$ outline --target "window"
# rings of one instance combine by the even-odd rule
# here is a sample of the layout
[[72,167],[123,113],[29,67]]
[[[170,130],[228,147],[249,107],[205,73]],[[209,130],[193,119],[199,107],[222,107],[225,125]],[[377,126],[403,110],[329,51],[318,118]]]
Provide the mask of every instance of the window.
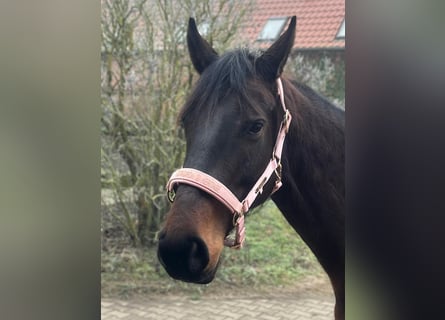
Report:
[[344,18],[340,27],[336,36],[337,39],[344,38],[345,38],[345,20]]
[[280,18],[272,18],[267,21],[262,30],[257,40],[262,41],[275,40],[281,33],[285,24],[288,19],[288,17],[282,17]]

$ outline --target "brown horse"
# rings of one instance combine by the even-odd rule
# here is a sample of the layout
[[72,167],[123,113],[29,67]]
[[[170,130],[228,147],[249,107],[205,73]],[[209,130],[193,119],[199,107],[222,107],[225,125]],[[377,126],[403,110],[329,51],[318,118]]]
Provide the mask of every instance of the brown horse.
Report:
[[[344,233],[345,227],[344,112],[331,104],[307,86],[291,81],[281,74],[294,43],[296,20],[293,16],[288,28],[274,44],[263,53],[240,49],[220,55],[199,35],[194,19],[189,20],[187,40],[191,60],[200,77],[179,116],[185,131],[187,148],[184,166],[187,170],[197,172],[198,183],[193,183],[193,176],[182,180],[174,180],[175,198],[159,236],[158,258],[170,276],[187,282],[206,283],[212,281],[218,266],[225,238],[236,225],[238,237],[242,232],[239,221],[248,209],[264,202],[282,181],[282,185],[271,197],[290,224],[311,249],[330,278],[336,296],[335,319],[344,319]],[[224,192],[218,191],[225,187],[235,200],[248,198],[255,184],[255,201],[238,211],[224,202]],[[287,107],[293,119],[288,130],[282,130]],[[276,155],[277,145],[283,132],[286,137],[280,159]],[[264,170],[274,161],[271,178],[260,182]],[[212,184],[211,188],[200,187],[200,182]],[[280,95],[285,99],[281,103]],[[281,82],[284,89],[280,91]]]

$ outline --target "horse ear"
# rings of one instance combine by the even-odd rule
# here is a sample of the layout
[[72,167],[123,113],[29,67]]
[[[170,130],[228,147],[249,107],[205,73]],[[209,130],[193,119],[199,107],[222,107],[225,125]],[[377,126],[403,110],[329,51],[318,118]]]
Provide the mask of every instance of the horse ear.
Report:
[[200,75],[213,61],[214,61],[218,58],[218,54],[210,45],[206,40],[201,37],[197,28],[195,20],[192,18],[189,19],[187,34],[187,43],[190,57],[195,68]]
[[295,34],[296,26],[296,16],[293,16],[289,24],[288,28],[273,45],[262,54],[258,59],[256,63],[257,72],[262,75],[265,80],[270,81],[275,81],[282,74],[284,66],[286,62],[294,43]]

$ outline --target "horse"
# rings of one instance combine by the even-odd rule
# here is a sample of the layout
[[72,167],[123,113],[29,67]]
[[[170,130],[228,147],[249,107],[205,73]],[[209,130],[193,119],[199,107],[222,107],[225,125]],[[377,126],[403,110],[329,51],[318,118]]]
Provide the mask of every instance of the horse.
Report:
[[[199,33],[194,19],[190,18],[186,37],[189,54],[193,65],[200,76],[179,115],[179,120],[184,129],[186,142],[186,152],[183,168],[172,174],[167,187],[172,204],[158,237],[158,260],[172,278],[188,282],[203,284],[212,282],[220,262],[220,255],[225,245],[240,249],[244,241],[244,217],[247,211],[271,198],[289,223],[312,251],[330,279],[336,302],[334,312],[336,320],[344,319],[345,297],[345,157],[344,112],[307,86],[283,76],[283,69],[294,44],[296,21],[295,16],[290,19],[288,28],[267,50],[257,51],[241,48],[219,55]],[[228,239],[228,235],[235,228],[235,239]]]

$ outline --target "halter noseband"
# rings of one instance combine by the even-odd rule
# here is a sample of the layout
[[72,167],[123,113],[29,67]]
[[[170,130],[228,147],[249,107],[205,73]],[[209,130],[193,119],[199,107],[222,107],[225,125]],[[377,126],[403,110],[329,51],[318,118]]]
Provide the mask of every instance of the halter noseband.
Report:
[[289,128],[292,117],[285,104],[283,86],[280,78],[277,79],[278,93],[284,111],[284,115],[272,154],[272,156],[265,170],[244,199],[240,202],[236,196],[223,184],[211,176],[199,170],[191,168],[181,168],[174,172],[167,183],[167,194],[170,202],[174,202],[174,186],[181,183],[196,187],[211,195],[218,200],[228,208],[229,208],[233,215],[233,224],[235,228],[235,239],[226,238],[224,244],[229,247],[238,249],[242,247],[245,239],[245,234],[244,217],[259,194],[263,193],[263,188],[269,180],[274,172],[277,178],[271,195],[281,187],[281,156],[285,138]]

